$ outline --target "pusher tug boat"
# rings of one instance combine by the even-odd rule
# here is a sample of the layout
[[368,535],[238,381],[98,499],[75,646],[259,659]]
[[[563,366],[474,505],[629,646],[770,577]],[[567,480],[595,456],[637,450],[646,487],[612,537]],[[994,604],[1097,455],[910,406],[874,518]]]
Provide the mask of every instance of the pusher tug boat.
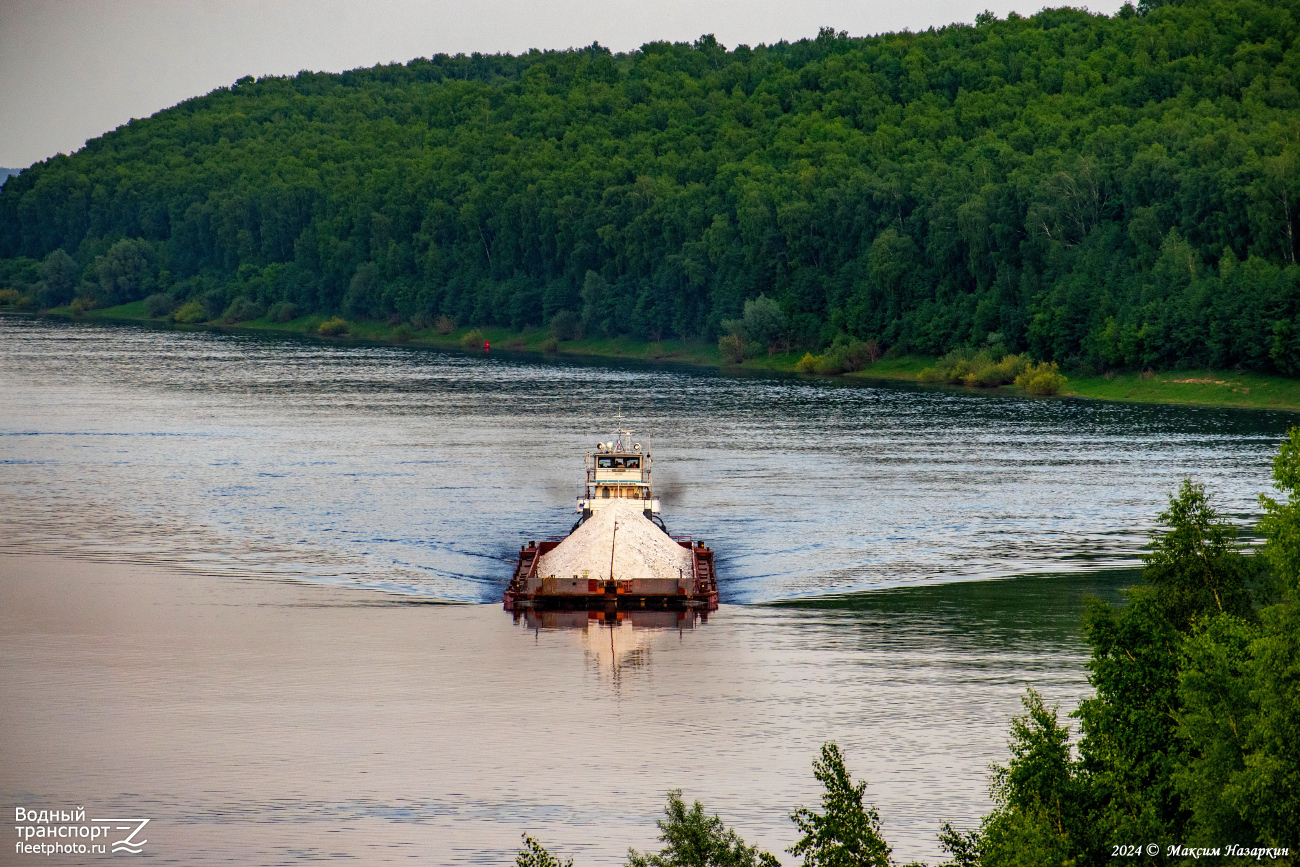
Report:
[[713,551],[688,536],[670,536],[659,514],[659,503],[653,492],[650,451],[631,439],[633,431],[623,429],[620,422],[614,440],[599,443],[585,458],[586,480],[575,510],[581,514],[568,535],[522,546],[514,573],[504,595],[504,608],[510,612],[522,609],[609,612],[641,610],[717,610],[718,598]]

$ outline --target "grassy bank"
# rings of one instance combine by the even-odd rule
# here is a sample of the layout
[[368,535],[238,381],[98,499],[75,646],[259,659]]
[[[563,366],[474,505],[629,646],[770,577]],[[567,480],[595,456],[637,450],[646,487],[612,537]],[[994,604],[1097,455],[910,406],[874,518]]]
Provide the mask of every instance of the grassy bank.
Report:
[[[481,350],[486,339],[494,351],[515,351],[554,355],[626,359],[709,367],[723,367],[722,356],[716,344],[674,339],[643,341],[625,336],[556,341],[548,330],[534,329],[519,332],[497,327],[457,328],[443,335],[433,328],[416,329],[409,322],[393,325],[378,321],[346,322],[346,333],[331,337],[320,336],[319,331],[321,324],[334,318],[323,314],[306,315],[286,322],[277,322],[265,317],[229,325],[213,322],[190,326],[173,324],[168,318],[149,318],[142,302],[128,304],[76,314],[68,307],[54,308],[48,314],[86,321],[140,322],[174,327],[295,334],[338,343],[359,342],[380,343],[455,350],[474,349]],[[793,372],[802,352],[763,357],[732,368]]]
[[1226,406],[1249,408],[1300,411],[1300,381],[1281,376],[1245,372],[1206,370],[1188,370],[1184,371],[1116,374],[1110,377],[1071,377],[1062,394],[1084,398],[1149,403]]
[[[319,338],[318,329],[329,316],[315,314],[279,323],[263,318],[231,325],[207,324],[195,327],[296,334],[331,342],[373,342],[445,349],[481,349],[483,339],[495,350],[530,352],[548,355],[640,360],[657,363],[714,367],[740,371],[794,373],[802,352],[779,353],[745,361],[742,365],[725,365],[717,344],[670,339],[654,342],[622,337],[556,341],[545,329],[514,332],[504,328],[459,328],[442,335],[432,328],[416,329],[408,324],[391,325],[380,322],[348,322],[346,335]],[[1197,405],[1300,411],[1300,380],[1274,375],[1231,371],[1199,370],[1168,372],[1120,373],[1107,376],[1070,376],[1061,396],[1127,402]],[[936,360],[922,355],[882,359],[844,377],[858,380],[881,379],[917,382],[920,372]],[[148,318],[142,301],[83,313],[75,318],[93,321],[127,321],[168,325],[168,320]],[[70,308],[56,308],[49,313],[73,318]],[[1019,391],[1010,387],[985,391]]]

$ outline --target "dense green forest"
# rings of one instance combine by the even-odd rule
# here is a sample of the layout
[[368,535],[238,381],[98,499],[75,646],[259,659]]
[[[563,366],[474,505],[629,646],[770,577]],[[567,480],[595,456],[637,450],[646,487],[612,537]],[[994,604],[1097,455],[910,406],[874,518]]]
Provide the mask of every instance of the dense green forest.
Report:
[[156,315],[186,304],[188,319],[278,317],[318,311],[359,319],[454,320],[457,325],[549,326],[558,314],[567,332],[715,340],[760,295],[780,304],[787,343],[812,350],[846,338],[876,342],[884,351],[935,354],[993,344],[1077,369],[1237,365],[1300,375],[1300,54],[1296,0],[1145,2],[1110,17],[1069,8],[862,39],[824,28],[815,39],[729,49],[707,35],[692,44],[650,43],[623,55],[599,47],[508,55],[441,56],[343,73],[247,79],[137,121],[23,171],[0,189],[0,285],[26,306],[110,305],[152,296]]

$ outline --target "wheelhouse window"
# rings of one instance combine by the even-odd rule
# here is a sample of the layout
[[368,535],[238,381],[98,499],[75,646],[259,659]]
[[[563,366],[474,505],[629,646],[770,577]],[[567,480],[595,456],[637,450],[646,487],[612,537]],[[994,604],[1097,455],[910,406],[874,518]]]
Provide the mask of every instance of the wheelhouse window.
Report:
[[640,469],[640,456],[602,456],[597,458],[597,467],[600,469],[613,469],[617,470],[632,469]]

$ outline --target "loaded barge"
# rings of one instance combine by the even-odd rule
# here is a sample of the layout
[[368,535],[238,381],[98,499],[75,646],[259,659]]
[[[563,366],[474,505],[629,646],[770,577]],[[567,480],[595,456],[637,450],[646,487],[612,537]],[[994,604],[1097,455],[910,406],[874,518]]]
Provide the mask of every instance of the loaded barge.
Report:
[[585,458],[586,480],[575,507],[580,516],[568,535],[522,545],[511,581],[504,592],[505,610],[625,611],[646,609],[715,611],[719,603],[713,551],[690,536],[670,536],[661,517],[651,478],[651,454],[620,424],[613,440],[599,443]]

